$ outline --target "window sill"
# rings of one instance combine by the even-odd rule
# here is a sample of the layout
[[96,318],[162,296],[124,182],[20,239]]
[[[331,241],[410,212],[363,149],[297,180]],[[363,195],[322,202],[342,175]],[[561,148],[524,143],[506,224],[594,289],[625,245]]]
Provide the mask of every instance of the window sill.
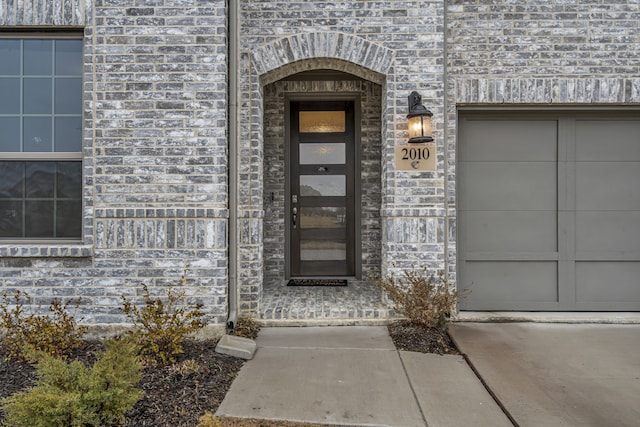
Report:
[[0,244],[0,258],[84,258],[93,256],[93,245],[87,245],[76,243],[78,244]]

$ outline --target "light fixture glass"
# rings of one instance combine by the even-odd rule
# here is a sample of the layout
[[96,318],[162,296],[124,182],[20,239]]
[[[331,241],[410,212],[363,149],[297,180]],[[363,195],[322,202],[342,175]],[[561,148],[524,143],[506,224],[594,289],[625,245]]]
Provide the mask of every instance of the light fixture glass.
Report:
[[409,132],[409,143],[422,143],[433,142],[431,121],[432,113],[422,105],[421,96],[415,91],[408,96],[409,110],[409,114],[407,115]]

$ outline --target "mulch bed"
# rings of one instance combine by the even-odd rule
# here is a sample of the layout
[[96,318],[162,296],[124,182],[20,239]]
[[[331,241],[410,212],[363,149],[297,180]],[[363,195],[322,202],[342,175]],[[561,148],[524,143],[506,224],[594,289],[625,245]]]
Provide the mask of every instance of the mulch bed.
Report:
[[452,354],[459,355],[460,353],[446,331],[446,328],[442,329],[438,328],[429,328],[416,325],[407,320],[400,320],[392,323],[388,325],[388,330],[396,348],[400,350],[425,353],[446,354]]
[[[146,394],[128,414],[125,426],[132,427],[141,427],[148,426],[195,427],[200,417],[206,412],[215,413],[245,360],[215,353],[216,341],[188,341],[184,347],[185,352],[178,357],[178,362],[170,366],[145,368],[139,386]],[[394,343],[399,350],[444,354],[459,354],[445,330],[420,328],[406,321],[399,321],[389,325],[389,331]],[[32,366],[22,363],[6,362],[4,354],[0,348],[0,399],[35,384],[35,370]],[[295,423],[275,423],[264,420],[244,420],[224,419],[222,424],[226,427],[294,427],[311,426],[311,424]],[[99,342],[86,342],[83,346],[74,353],[73,358],[91,365],[95,360],[95,353],[104,349]],[[3,418],[0,410],[0,424]]]
[[[145,392],[145,396],[127,415],[126,426],[136,427],[149,426],[176,426],[195,427],[200,417],[207,411],[214,413],[222,402],[237,373],[244,364],[244,360],[219,354],[214,351],[216,343],[211,341],[198,341],[185,344],[185,350],[177,364],[159,368],[149,368],[145,370],[139,386]],[[196,363],[186,362],[193,359]]]

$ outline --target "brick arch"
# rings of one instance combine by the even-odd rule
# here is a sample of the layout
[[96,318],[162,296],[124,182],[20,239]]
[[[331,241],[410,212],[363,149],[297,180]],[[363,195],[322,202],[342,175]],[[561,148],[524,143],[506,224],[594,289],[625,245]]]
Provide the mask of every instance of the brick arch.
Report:
[[[305,63],[309,60],[325,58],[336,60],[344,65],[342,70],[352,73],[359,73],[356,68],[362,67],[376,74],[361,77],[381,83],[380,79],[387,75],[393,59],[393,51],[389,49],[360,37],[342,33],[315,32],[311,33],[301,33],[277,40],[252,50],[252,60],[258,75],[262,76],[262,84],[268,84],[284,76],[265,80],[266,76],[290,64],[297,63]],[[355,64],[360,67],[350,67],[345,64]],[[294,71],[303,71],[304,69]]]

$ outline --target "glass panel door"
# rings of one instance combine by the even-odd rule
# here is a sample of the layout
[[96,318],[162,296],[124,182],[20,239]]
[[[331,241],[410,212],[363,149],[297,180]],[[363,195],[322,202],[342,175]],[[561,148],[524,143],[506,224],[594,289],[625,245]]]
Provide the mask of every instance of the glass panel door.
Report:
[[354,101],[324,102],[290,102],[291,119],[290,142],[290,212],[289,237],[291,277],[315,276],[355,276],[355,232],[354,228],[355,198],[355,142]]

